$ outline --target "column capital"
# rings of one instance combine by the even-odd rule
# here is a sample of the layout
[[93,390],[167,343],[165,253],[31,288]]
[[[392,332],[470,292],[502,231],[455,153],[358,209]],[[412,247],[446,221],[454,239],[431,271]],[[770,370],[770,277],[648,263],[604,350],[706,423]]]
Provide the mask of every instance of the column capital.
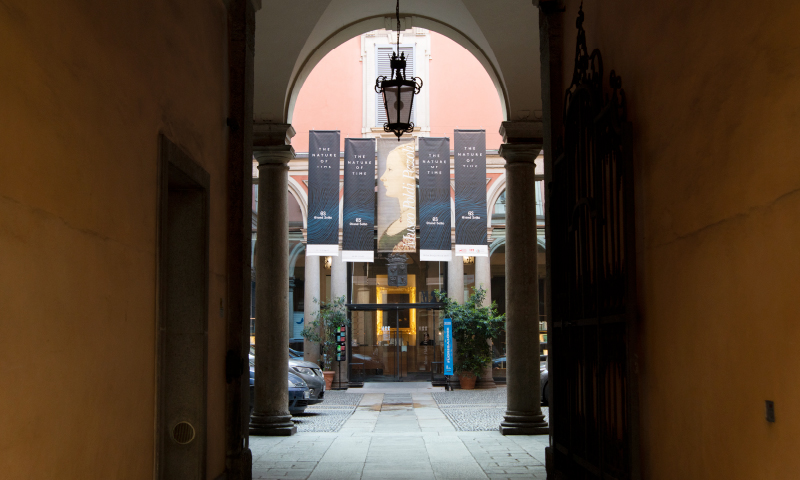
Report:
[[291,124],[259,122],[257,120],[253,125],[253,141],[254,149],[262,146],[283,145],[289,145],[291,142],[291,138],[296,134],[294,129]]
[[503,143],[497,153],[505,159],[507,168],[510,164],[521,163],[526,163],[535,164],[535,161],[542,149],[542,142],[538,143]]
[[501,125],[499,132],[502,135],[504,143],[516,144],[521,143],[535,143],[543,144],[544,127],[542,121],[503,121]]
[[295,157],[295,151],[291,145],[272,145],[268,146],[254,146],[253,151],[253,155],[259,165],[259,167],[267,165],[278,165],[286,167],[288,166],[288,162]]

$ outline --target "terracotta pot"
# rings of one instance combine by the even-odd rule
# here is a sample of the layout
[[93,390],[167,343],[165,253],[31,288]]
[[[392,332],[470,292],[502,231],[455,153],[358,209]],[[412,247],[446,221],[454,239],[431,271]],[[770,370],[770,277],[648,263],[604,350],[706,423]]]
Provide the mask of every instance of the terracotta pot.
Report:
[[335,371],[324,371],[322,372],[324,377],[326,390],[330,390],[332,388],[332,384],[334,379]]
[[465,372],[459,374],[459,381],[461,389],[466,390],[470,390],[475,388],[477,377],[473,373]]

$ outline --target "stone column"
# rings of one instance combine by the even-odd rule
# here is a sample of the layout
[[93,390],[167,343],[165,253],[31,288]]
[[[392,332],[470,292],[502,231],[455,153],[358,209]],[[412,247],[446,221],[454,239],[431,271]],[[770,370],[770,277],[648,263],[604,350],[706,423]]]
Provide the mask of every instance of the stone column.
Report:
[[541,122],[504,122],[500,130],[505,142],[498,153],[506,160],[506,256],[507,408],[504,421],[500,424],[500,432],[504,435],[522,435],[547,434],[549,429],[541,410],[539,357],[538,306],[538,259],[536,243],[537,234],[535,184],[535,161],[542,147],[541,132]]
[[[487,306],[491,305],[491,280],[490,257],[477,256],[475,259],[475,283],[476,287],[483,287],[486,291],[486,295],[483,306]],[[492,364],[490,362],[484,366],[481,376],[477,381],[475,388],[482,389],[497,388],[492,376]],[[488,342],[490,349],[493,341],[489,339]]]
[[[451,249],[452,258],[448,265],[448,283],[447,287],[448,297],[461,304],[464,302],[464,278],[463,257],[455,256],[455,249]],[[453,375],[448,382],[452,388],[460,388],[457,375]],[[457,349],[457,344],[454,339],[453,344],[453,355],[456,359]]]
[[[309,326],[316,319],[319,306],[313,299],[320,300],[320,257],[305,255],[305,262],[304,304],[304,328]],[[304,342],[304,360],[315,363],[320,364],[320,348],[319,343],[310,341],[306,339]]]
[[228,81],[227,124],[232,126],[227,129],[227,170],[224,178],[227,203],[224,217],[227,223],[226,252],[226,307],[224,312],[226,331],[226,360],[230,365],[244,367],[226,369],[224,433],[226,478],[230,480],[251,479],[252,454],[248,446],[249,402],[249,373],[247,360],[249,351],[251,279],[252,171],[254,72],[255,13],[261,6],[260,0],[231,0],[225,4],[227,11],[227,75]]
[[[345,304],[350,300],[347,297],[347,263],[342,261],[342,253],[339,249],[339,256],[331,256],[331,292],[332,300],[340,297],[345,296]],[[334,362],[335,379],[333,384],[338,388],[347,388],[348,382],[348,363],[346,360],[342,362]],[[351,345],[347,344],[347,350],[349,351]]]
[[456,250],[452,249],[452,260],[448,264],[448,283],[447,287],[448,297],[462,304],[464,300],[464,280],[463,257],[454,255]]
[[259,165],[258,213],[256,246],[258,253],[256,261],[256,293],[255,388],[254,407],[250,423],[250,435],[287,436],[297,432],[288,409],[288,303],[289,284],[288,279],[288,161],[295,156],[291,145],[279,145],[254,145],[254,155]]

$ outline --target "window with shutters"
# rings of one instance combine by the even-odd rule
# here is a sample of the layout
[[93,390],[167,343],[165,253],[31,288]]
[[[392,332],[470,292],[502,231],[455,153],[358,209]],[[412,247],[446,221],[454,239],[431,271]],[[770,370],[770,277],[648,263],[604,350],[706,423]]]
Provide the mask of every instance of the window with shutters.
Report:
[[[390,77],[391,73],[390,60],[393,52],[396,51],[396,46],[378,46],[376,49],[376,67],[377,73],[376,77],[383,76]],[[412,79],[415,75],[415,49],[413,45],[400,45],[400,52],[405,54],[406,62],[406,67],[405,74],[407,79]],[[376,92],[376,127],[382,127],[387,122],[385,109],[382,96]],[[411,122],[415,123],[416,100],[412,106],[411,118]]]

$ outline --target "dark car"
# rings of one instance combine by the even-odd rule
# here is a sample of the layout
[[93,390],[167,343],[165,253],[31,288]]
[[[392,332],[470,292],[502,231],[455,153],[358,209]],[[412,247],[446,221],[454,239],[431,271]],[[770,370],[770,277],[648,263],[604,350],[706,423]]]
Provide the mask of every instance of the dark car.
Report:
[[289,412],[293,415],[302,414],[305,410],[309,403],[310,393],[308,386],[304,380],[301,377],[290,372],[288,376],[289,402]]
[[[288,376],[289,405],[288,403],[289,412],[293,415],[302,414],[308,405],[308,401],[310,396],[310,392],[308,386],[302,378],[290,372]],[[255,377],[254,368],[250,367],[250,408],[252,412],[254,397],[254,381]]]
[[[307,404],[316,404],[324,402],[325,386],[324,376],[320,367],[315,363],[303,361],[302,358],[297,358],[293,356],[293,350],[289,348],[289,372],[299,376],[305,381],[309,389],[310,396]],[[251,353],[249,357],[250,368],[254,367],[254,360],[253,349],[251,346]]]

